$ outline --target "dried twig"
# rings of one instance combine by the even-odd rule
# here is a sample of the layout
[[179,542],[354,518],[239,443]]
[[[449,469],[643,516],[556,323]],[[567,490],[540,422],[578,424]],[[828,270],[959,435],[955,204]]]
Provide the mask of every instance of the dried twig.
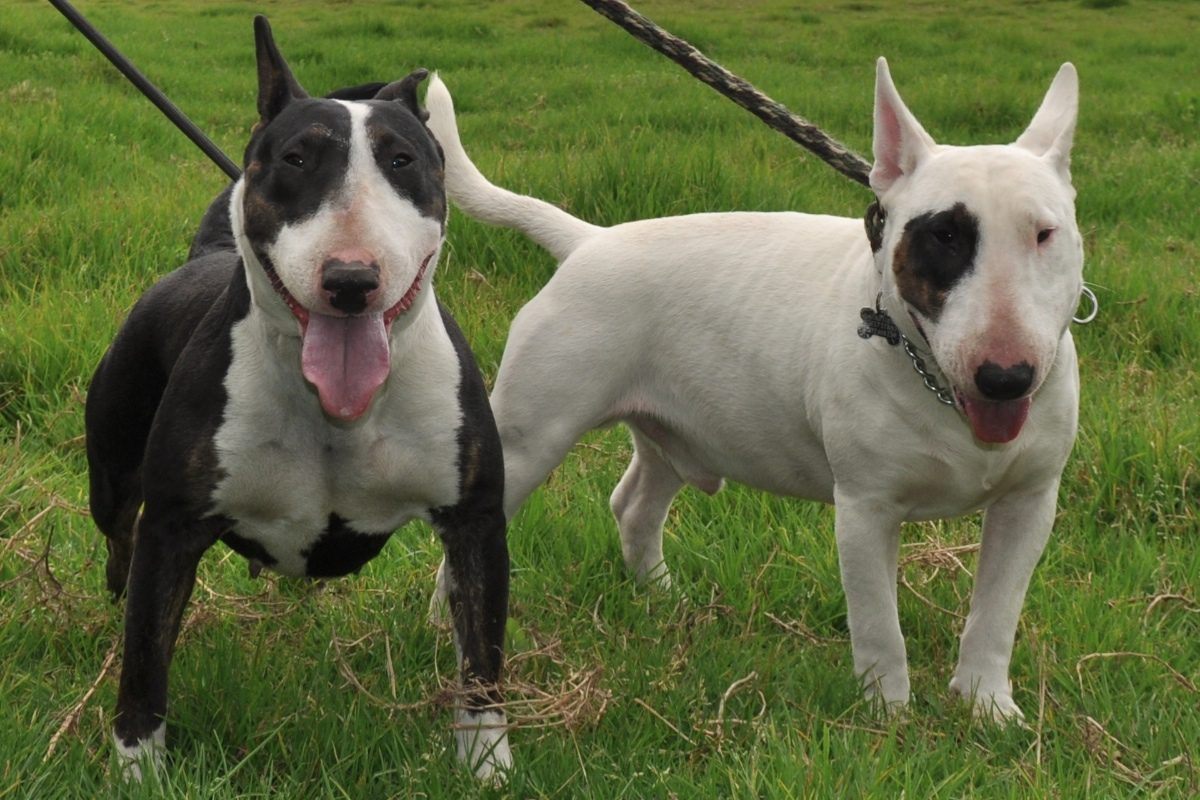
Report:
[[75,725],[88,702],[108,673],[115,659],[119,645],[120,638],[114,640],[104,659],[99,673],[83,696],[67,714],[59,727],[50,739],[48,747],[42,760],[43,764],[50,759],[55,751],[62,736]]
[[748,675],[733,682],[726,690],[723,694],[718,706],[718,710],[717,717],[715,721],[716,733],[716,737],[719,741],[724,738],[724,730],[726,705],[730,697],[742,686],[758,678],[757,671],[751,671]]
[[1082,668],[1085,662],[1097,659],[1130,658],[1136,658],[1154,661],[1164,667],[1180,685],[1189,691],[1194,693],[1198,691],[1196,685],[1162,658],[1153,654],[1125,651],[1113,651],[1088,654],[1079,659],[1076,666],[1076,670],[1081,692],[1084,691],[1083,683]]
[[800,636],[812,644],[825,645],[845,642],[847,637],[823,637],[817,634],[797,620],[786,621],[767,611],[764,615],[782,629],[790,633]]
[[695,748],[696,742],[658,712],[642,700],[636,697],[632,700],[642,707],[663,723],[687,742]]
[[1195,613],[1200,612],[1200,605],[1193,599],[1183,594],[1171,593],[1163,593],[1153,597],[1146,609],[1143,615],[1143,620],[1147,619],[1156,607],[1162,603],[1169,601],[1181,602],[1185,605],[1187,611]]
[[965,620],[965,616],[958,612],[938,605],[924,596],[914,588],[907,578],[902,575],[899,578],[900,584],[906,588],[919,600],[924,604],[933,609],[942,613],[950,615],[961,620]]

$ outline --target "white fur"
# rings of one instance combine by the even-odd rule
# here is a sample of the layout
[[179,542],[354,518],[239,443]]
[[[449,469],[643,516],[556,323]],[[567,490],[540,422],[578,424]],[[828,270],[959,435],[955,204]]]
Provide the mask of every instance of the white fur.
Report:
[[[869,694],[891,707],[908,703],[909,679],[895,596],[900,523],[987,510],[976,586],[952,688],[998,719],[1019,716],[1008,680],[1008,665],[1020,608],[1030,576],[1050,532],[1059,477],[1075,436],[1078,399],[1076,355],[1067,327],[1080,290],[1082,259],[1065,162],[1075,115],[1075,71],[1066,64],[1020,145],[954,148],[936,146],[900,101],[880,60],[874,184],[889,214],[888,239],[877,260],[871,255],[860,220],[790,213],[726,213],[646,220],[603,229],[588,225],[547,204],[493,187],[471,164],[459,141],[449,93],[436,77],[427,96],[431,128],[447,152],[447,193],[464,209],[492,223],[519,228],[562,259],[558,272],[514,320],[492,398],[506,457],[506,512],[511,516],[586,430],[619,420],[634,428],[635,457],[612,498],[627,563],[641,577],[663,579],[662,522],[672,499],[685,482],[715,492],[724,477],[783,495],[836,503],[836,530],[855,666]],[[981,218],[981,243],[974,271],[949,293],[940,323],[924,320],[938,366],[960,391],[969,391],[977,363],[1003,350],[1036,361],[1038,384],[1025,430],[1007,445],[981,445],[955,409],[937,403],[898,348],[856,336],[858,313],[882,292],[885,306],[916,343],[922,341],[892,280],[890,257],[905,219],[961,201]],[[1037,231],[1056,228],[1046,247],[1037,247]]]
[[458,760],[470,769],[479,780],[498,784],[504,782],[513,762],[507,736],[507,723],[504,713],[495,711],[473,712],[460,708],[455,710],[455,740]]
[[122,780],[141,783],[143,776],[143,767],[157,773],[163,768],[165,756],[165,721],[152,731],[149,739],[141,739],[133,746],[126,746],[115,733],[113,737],[117,752]]

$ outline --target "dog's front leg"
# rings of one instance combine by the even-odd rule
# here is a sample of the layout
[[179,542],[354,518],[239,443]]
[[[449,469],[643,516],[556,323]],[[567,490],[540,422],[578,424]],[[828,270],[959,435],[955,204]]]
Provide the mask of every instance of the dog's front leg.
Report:
[[114,734],[124,779],[141,780],[143,766],[157,767],[161,764],[165,742],[168,672],[184,609],[194,586],[197,565],[203,553],[215,540],[219,532],[214,524],[185,519],[174,513],[163,513],[149,504],[138,525],[129,575],[125,621],[124,653],[118,695]]
[[504,515],[498,504],[494,510],[485,514],[470,514],[457,510],[434,520],[444,544],[445,556],[440,572],[445,584],[449,609],[453,618],[455,647],[458,653],[463,696],[455,711],[455,736],[458,756],[481,780],[502,781],[512,762],[507,736],[507,724],[498,687],[503,660],[503,642],[507,617],[509,566]]
[[884,711],[893,712],[908,704],[910,691],[905,644],[899,623],[897,603],[897,566],[900,522],[894,507],[886,503],[847,497],[835,489],[836,522],[835,527],[842,581],[847,600],[849,626],[855,673],[861,677],[867,698],[883,703]]
[[953,691],[973,701],[976,714],[999,721],[1023,718],[1022,712],[1012,699],[1009,667],[1019,615],[1033,570],[1040,558],[1052,528],[1056,505],[1058,483],[1057,478],[1052,484],[1034,492],[1006,496],[995,503],[985,512],[981,551],[969,615],[961,638],[959,662],[950,686]]

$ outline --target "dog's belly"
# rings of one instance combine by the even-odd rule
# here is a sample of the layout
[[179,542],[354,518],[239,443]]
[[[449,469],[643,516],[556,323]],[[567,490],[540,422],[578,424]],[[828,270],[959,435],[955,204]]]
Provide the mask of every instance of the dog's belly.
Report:
[[727,416],[714,414],[666,423],[662,417],[646,413],[636,413],[624,417],[623,421],[649,438],[683,481],[710,493],[715,492],[724,478],[777,494],[830,503],[833,499],[833,476],[822,447],[808,429],[781,421],[789,430],[782,436],[777,428],[771,436]]

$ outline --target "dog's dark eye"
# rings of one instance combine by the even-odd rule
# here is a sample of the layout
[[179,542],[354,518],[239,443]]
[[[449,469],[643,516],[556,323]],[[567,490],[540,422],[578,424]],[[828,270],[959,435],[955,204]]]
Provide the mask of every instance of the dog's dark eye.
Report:
[[394,170],[402,169],[412,163],[413,158],[405,154],[396,154],[391,161],[391,168]]
[[303,168],[305,163],[304,158],[297,153],[288,153],[283,156],[283,161],[289,165],[296,168]]
[[1046,228],[1038,231],[1037,236],[1038,245],[1043,244],[1049,240],[1054,231],[1054,228]]
[[936,240],[940,243],[947,246],[955,244],[956,240],[956,235],[954,230],[950,228],[941,228],[931,231]]

